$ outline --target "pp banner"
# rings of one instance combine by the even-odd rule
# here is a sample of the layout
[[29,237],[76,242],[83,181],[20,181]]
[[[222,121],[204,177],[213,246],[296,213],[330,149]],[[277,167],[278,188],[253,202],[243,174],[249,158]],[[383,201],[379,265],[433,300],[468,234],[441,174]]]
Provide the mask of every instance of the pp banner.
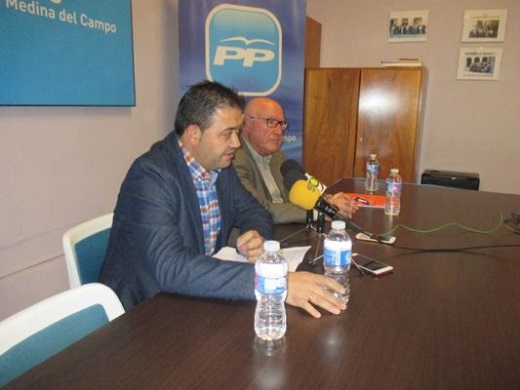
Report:
[[217,81],[233,88],[246,97],[267,96],[277,100],[284,109],[289,126],[284,135],[283,149],[287,157],[301,161],[303,109],[305,27],[306,0],[241,0],[224,2],[220,0],[179,0],[179,43],[181,93],[185,92],[189,86],[203,79]]

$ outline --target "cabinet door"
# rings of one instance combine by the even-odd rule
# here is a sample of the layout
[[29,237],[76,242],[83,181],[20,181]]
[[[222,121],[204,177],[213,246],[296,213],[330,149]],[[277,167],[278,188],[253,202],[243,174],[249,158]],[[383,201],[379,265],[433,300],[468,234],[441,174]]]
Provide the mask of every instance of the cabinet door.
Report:
[[356,135],[356,125],[360,70],[353,68],[318,68],[307,70],[306,75],[304,111],[303,148],[303,164],[306,171],[315,176],[327,185],[330,185],[342,177],[352,177],[353,172]]
[[366,68],[361,70],[356,150],[356,155],[354,165],[354,176],[365,176],[365,164],[370,153],[376,153],[380,162],[380,178],[386,177],[392,167],[398,167],[405,182],[416,182],[416,160],[419,149],[419,137],[421,106],[421,97],[424,75],[424,68]]

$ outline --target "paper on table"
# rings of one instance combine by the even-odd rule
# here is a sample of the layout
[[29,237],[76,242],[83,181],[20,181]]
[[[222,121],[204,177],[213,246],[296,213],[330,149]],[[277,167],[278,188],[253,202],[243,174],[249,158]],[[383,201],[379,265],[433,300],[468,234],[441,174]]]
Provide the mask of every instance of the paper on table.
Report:
[[[312,246],[301,246],[299,247],[284,248],[280,250],[280,254],[287,260],[288,266],[289,271],[294,272],[303,259],[306,253]],[[243,262],[247,262],[247,259],[243,256],[236,252],[236,249],[231,247],[223,247],[220,251],[212,256],[222,260]]]
[[310,246],[300,246],[297,247],[284,248],[280,250],[281,255],[285,258],[288,264],[288,269],[290,272],[294,272],[303,259],[308,250],[312,247]]

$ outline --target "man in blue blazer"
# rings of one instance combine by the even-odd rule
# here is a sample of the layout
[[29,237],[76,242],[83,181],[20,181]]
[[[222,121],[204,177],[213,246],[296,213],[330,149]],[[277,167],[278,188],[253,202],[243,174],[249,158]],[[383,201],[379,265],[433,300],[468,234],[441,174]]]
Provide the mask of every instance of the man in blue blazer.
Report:
[[[162,291],[204,297],[254,300],[254,261],[262,252],[263,240],[273,238],[273,224],[270,215],[242,185],[231,164],[236,150],[240,147],[239,130],[243,120],[243,99],[231,89],[215,82],[204,81],[190,87],[179,103],[175,121],[175,130],[134,162],[122,184],[115,210],[109,245],[99,281],[108,285],[117,293],[126,309]],[[336,314],[347,308],[329,292],[333,290],[342,293],[343,287],[330,278],[306,272],[297,272],[289,274],[287,303],[300,307],[316,317],[321,315],[314,305]],[[217,259],[211,256],[226,245],[232,228],[238,228],[237,250],[248,259],[250,263],[229,262]]]

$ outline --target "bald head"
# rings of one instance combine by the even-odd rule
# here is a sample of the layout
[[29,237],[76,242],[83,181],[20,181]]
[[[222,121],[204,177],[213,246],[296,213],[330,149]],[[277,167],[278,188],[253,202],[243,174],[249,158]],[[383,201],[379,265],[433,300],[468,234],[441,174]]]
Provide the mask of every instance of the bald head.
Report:
[[283,110],[277,101],[273,99],[266,97],[257,97],[259,98],[254,98],[249,101],[246,105],[245,112],[250,114],[255,115],[259,113],[264,113],[269,110],[275,110],[283,115]]
[[273,127],[268,126],[268,120],[271,119],[281,122],[285,122],[285,116],[282,108],[274,99],[263,97],[251,99],[247,104],[244,112],[245,114],[243,129],[243,136],[254,149],[258,153],[263,156],[267,156],[279,151],[283,140],[283,135],[284,129],[281,123],[277,124]]

